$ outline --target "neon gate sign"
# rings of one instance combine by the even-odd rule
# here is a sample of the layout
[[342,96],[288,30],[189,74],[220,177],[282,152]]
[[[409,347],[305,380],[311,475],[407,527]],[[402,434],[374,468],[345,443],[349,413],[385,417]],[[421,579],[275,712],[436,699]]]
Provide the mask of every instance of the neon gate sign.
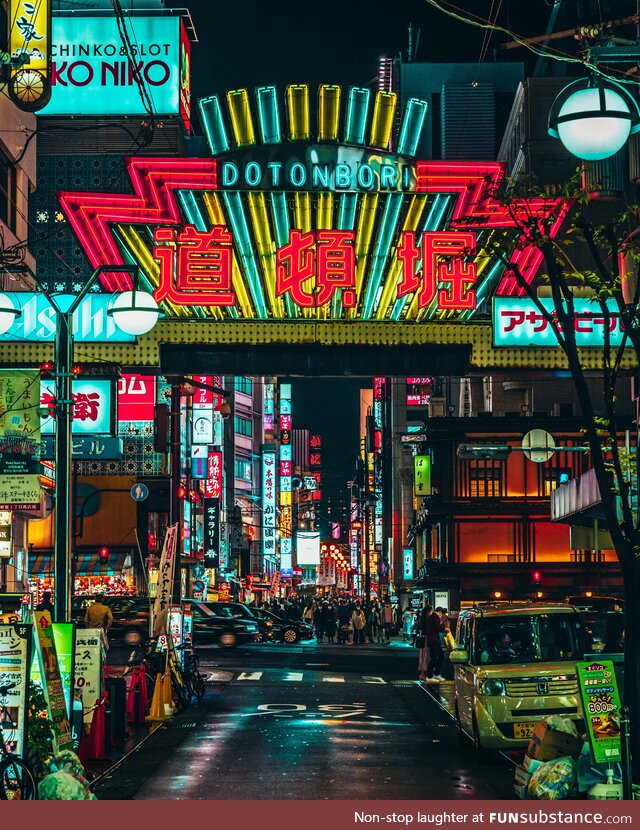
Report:
[[[391,150],[390,131],[381,130],[377,95],[369,136],[365,144],[365,125],[354,132],[349,108],[345,130],[350,144],[338,142],[338,120],[329,126],[320,113],[317,135],[313,137],[304,110],[289,109],[290,141],[283,140],[276,109],[271,112],[267,136],[267,115],[261,108],[258,134],[247,95],[238,111],[229,108],[236,143],[233,147],[220,110],[205,123],[213,158],[130,158],[125,161],[131,179],[132,194],[61,193],[60,202],[93,267],[136,261],[165,311],[174,316],[193,316],[221,320],[294,320],[407,322],[434,319],[467,319],[486,306],[493,296],[517,296],[522,293],[513,271],[530,283],[542,262],[542,253],[528,242],[520,227],[537,220],[551,238],[558,233],[569,206],[563,199],[529,199],[503,204],[497,195],[505,173],[502,163],[427,161],[412,159],[417,142],[406,142],[408,105],[396,147]],[[131,285],[128,273],[102,275],[105,289],[121,292]],[[495,240],[504,240],[505,257],[495,255]]]

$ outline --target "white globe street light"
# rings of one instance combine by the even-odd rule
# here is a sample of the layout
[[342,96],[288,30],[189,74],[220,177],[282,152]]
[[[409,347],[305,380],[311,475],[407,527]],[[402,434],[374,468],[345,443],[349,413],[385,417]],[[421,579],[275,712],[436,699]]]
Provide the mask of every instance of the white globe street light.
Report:
[[551,136],[558,138],[570,153],[586,161],[595,161],[609,158],[622,148],[630,136],[640,130],[640,110],[634,97],[622,86],[612,81],[601,79],[583,78],[568,85],[559,93],[553,103],[549,114],[548,131]]
[[11,327],[16,319],[21,316],[21,311],[15,308],[10,298],[5,294],[0,293],[0,334],[5,334]]
[[116,325],[124,332],[131,335],[140,335],[145,334],[153,328],[160,315],[159,307],[152,295],[135,289],[131,291],[126,291],[117,296],[107,314],[112,317]]

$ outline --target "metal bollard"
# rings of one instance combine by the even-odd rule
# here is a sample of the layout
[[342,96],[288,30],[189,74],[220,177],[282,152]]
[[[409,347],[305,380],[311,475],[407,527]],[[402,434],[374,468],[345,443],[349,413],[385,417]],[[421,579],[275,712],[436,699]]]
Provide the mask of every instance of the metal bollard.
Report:
[[620,709],[621,758],[622,776],[622,794],[623,800],[633,800],[632,771],[630,740],[630,726],[629,709],[623,705]]

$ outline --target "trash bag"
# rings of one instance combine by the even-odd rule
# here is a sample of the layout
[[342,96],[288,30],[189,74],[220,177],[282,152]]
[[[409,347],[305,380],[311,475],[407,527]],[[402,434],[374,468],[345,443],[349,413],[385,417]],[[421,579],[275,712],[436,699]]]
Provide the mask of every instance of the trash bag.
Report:
[[543,763],[532,773],[528,789],[529,795],[533,798],[544,800],[562,800],[568,798],[576,789],[576,764],[572,757],[564,757]]
[[47,774],[40,782],[38,788],[38,798],[41,800],[86,800],[86,791],[82,782],[75,776],[70,773],[62,771]]

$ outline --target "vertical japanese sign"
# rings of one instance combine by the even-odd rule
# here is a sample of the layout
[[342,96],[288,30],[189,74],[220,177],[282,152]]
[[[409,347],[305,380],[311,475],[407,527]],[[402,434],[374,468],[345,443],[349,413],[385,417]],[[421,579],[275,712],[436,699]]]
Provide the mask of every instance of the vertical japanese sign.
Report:
[[180,60],[179,83],[179,103],[180,115],[187,135],[191,134],[191,123],[190,119],[191,109],[191,46],[184,22],[184,19],[180,19]]
[[102,667],[105,656],[103,642],[103,633],[101,629],[77,629],[75,633],[75,689],[81,696],[84,712],[84,724],[90,724],[93,714],[92,710],[96,703],[102,696]]
[[28,703],[29,668],[31,664],[32,625],[20,623],[0,623],[0,686],[14,685],[3,699],[10,722],[3,722],[3,739],[9,750],[21,757],[24,757],[26,737],[26,715]]
[[353,491],[351,492],[350,513],[350,527],[349,531],[350,553],[350,562],[353,569],[357,570],[359,562],[359,533],[362,527],[362,523],[360,515],[359,502],[353,495]]
[[39,373],[35,371],[10,371],[0,372],[0,510],[25,510],[36,511],[40,509],[41,495],[39,477],[40,420],[39,411]]
[[69,749],[73,750],[74,746],[70,723],[67,712],[61,672],[57,654],[51,617],[49,612],[41,612],[35,611],[34,615],[36,635],[36,643],[41,675],[44,681],[43,687],[47,701],[50,718],[53,722],[54,736],[54,745],[58,751]]
[[414,491],[416,496],[431,496],[431,460],[429,455],[416,455],[414,458]]
[[382,496],[383,484],[383,459],[382,448],[384,396],[385,392],[385,378],[377,377],[374,380],[373,410],[374,422],[374,487],[375,501],[374,512],[375,520],[374,541],[376,545],[383,545],[383,500]]
[[262,456],[262,538],[263,558],[275,561],[276,547],[276,462],[275,445],[268,445],[263,447]]
[[620,702],[614,667],[611,661],[588,663],[578,663],[576,667],[586,724],[593,755],[596,763],[617,762],[621,761],[620,718]]
[[267,433],[273,433],[275,426],[274,414],[275,412],[275,385],[272,383],[266,383],[264,386],[263,409],[263,427],[265,434],[265,438]]
[[403,580],[413,580],[414,576],[414,556],[413,549],[405,548],[403,551]]
[[292,552],[293,548],[292,537],[292,474],[293,470],[292,439],[291,384],[280,384],[280,414],[279,418],[280,436],[280,466],[279,470],[280,498],[280,554],[281,572],[292,572]]
[[219,498],[205,498],[203,501],[203,518],[204,522],[203,533],[204,555],[204,564],[206,568],[215,568],[219,566],[220,530],[220,502]]
[[316,486],[312,493],[312,501],[320,501],[322,497],[321,489],[322,481],[322,437],[319,435],[311,435],[309,439],[309,463]]
[[154,619],[159,613],[167,608],[171,601],[172,592],[173,576],[175,565],[177,543],[178,523],[168,527],[166,532],[158,572],[158,583],[153,612]]
[[326,587],[336,585],[336,564],[334,559],[330,557],[321,557],[317,575],[316,584],[317,586]]
[[48,102],[51,92],[50,63],[51,53],[51,15],[50,0],[9,0],[8,9],[8,19],[10,23],[9,51],[12,57],[24,56],[25,60],[22,66],[12,67],[10,73],[9,96],[20,109],[31,112],[39,110]]
[[[53,636],[60,673],[68,719],[71,719],[74,677],[74,624],[53,622],[52,627]],[[42,676],[40,670],[38,657],[35,653],[32,660],[31,673],[32,679],[40,685],[44,687]]]
[[208,453],[207,466],[207,478],[205,488],[205,497],[210,498],[222,499],[223,471],[223,456],[221,451],[212,451]]

